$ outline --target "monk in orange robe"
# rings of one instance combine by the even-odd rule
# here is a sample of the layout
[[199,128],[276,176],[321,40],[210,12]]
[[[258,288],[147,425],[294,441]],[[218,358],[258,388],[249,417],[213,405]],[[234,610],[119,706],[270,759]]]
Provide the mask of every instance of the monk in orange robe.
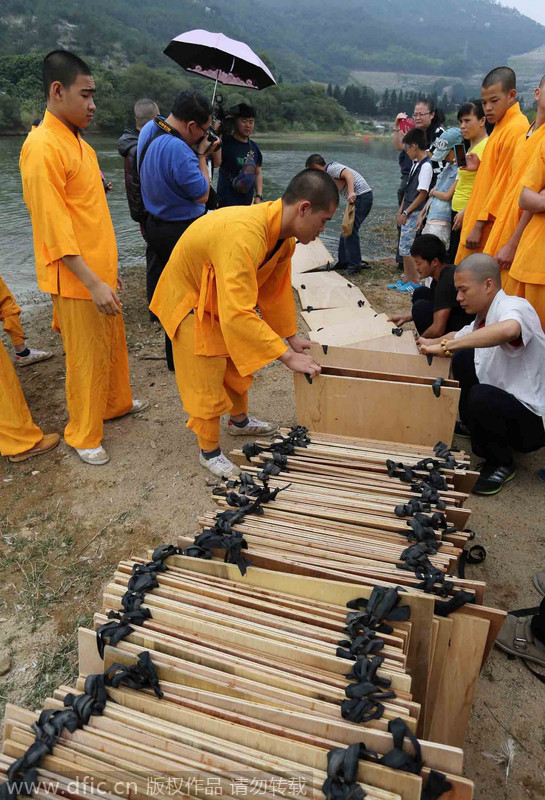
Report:
[[482,83],[481,96],[487,121],[495,125],[484,152],[480,167],[471,153],[467,155],[468,168],[478,169],[473,190],[464,214],[460,243],[455,260],[457,264],[472,253],[484,251],[494,220],[497,216],[505,196],[511,168],[511,163],[516,143],[528,130],[529,121],[521,111],[516,99],[516,75],[509,67],[497,67],[488,74]]
[[507,294],[523,297],[530,302],[536,311],[545,331],[545,158],[545,138],[521,179],[522,188],[519,199],[519,204],[523,214],[528,216],[529,221],[523,231],[504,287]]
[[510,268],[524,230],[532,215],[527,211],[523,212],[519,205],[519,199],[525,184],[526,173],[533,163],[534,158],[538,157],[545,143],[545,76],[534,93],[537,106],[536,118],[525,137],[521,137],[517,142],[514,153],[511,172],[505,196],[487,241],[484,252],[497,258],[501,271],[504,290],[507,283]]
[[45,434],[33,421],[12,363],[2,342],[0,340],[0,455],[8,456],[10,461],[18,462],[49,451],[59,443],[60,437],[57,433]]
[[55,325],[60,328],[66,357],[66,395],[70,419],[65,430],[65,440],[87,464],[103,465],[110,459],[102,446],[104,420],[143,410],[149,406],[145,401],[133,401],[129,379],[128,358],[120,302],[115,289],[122,287],[117,275],[117,251],[114,232],[95,152],[81,137],[80,130],[88,127],[93,117],[95,85],[87,65],[74,54],[61,50],[50,53],[44,60],[43,70],[47,107],[42,123],[28,135],[21,152],[20,161],[24,198],[32,220],[38,287],[52,296]]
[[296,315],[291,284],[291,259],[295,246],[295,237],[305,245],[316,237],[337,209],[339,197],[334,181],[324,172],[308,169],[294,177],[280,200],[256,205],[225,208],[198,219],[180,238],[159,281],[150,306],[172,341],[176,378],[184,409],[190,415],[186,426],[196,433],[200,449],[199,462],[214,474],[221,477],[237,474],[239,469],[225,457],[219,446],[220,416],[229,412],[228,432],[233,435],[271,435],[279,427],[248,416],[248,391],[252,382],[252,373],[277,359],[293,371],[316,376],[321,368],[305,351],[311,343],[297,335]]
[[21,309],[15,300],[13,295],[0,275],[0,320],[2,323],[5,331],[11,339],[15,353],[15,363],[19,366],[25,366],[47,360],[51,358],[53,354],[49,351],[35,350],[26,346],[24,333],[20,320]]

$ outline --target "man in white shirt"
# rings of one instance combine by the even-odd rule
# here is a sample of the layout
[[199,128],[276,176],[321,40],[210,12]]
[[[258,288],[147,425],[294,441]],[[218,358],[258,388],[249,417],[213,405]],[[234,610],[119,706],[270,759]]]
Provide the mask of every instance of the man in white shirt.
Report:
[[467,313],[477,314],[475,321],[457,332],[435,340],[418,340],[421,353],[443,356],[453,356],[452,370],[461,387],[460,418],[470,433],[473,452],[485,459],[480,470],[481,474],[473,489],[474,493],[488,495],[497,493],[505,483],[513,478],[516,471],[511,451],[530,452],[545,446],[545,337],[537,314],[529,302],[522,298],[506,295],[501,288],[500,272],[496,259],[481,253],[469,256],[457,266],[454,278],[459,303]]

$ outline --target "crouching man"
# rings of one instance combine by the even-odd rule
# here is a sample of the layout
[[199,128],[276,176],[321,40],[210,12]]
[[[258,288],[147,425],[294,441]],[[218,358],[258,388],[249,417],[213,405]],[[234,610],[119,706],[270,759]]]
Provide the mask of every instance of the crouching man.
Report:
[[516,473],[512,451],[531,452],[545,446],[545,336],[536,312],[527,300],[505,294],[501,287],[500,271],[496,260],[485,254],[475,254],[464,259],[456,268],[455,279],[458,300],[467,313],[477,314],[474,322],[455,333],[447,334],[442,340],[418,339],[421,353],[453,357],[452,366],[454,378],[461,383],[460,419],[470,435],[473,452],[484,459],[473,493],[487,495],[496,494]]
[[325,172],[305,170],[293,178],[281,199],[252,206],[224,208],[196,220],[178,241],[159,281],[150,308],[158,317],[172,342],[176,378],[184,409],[190,415],[186,426],[196,433],[200,449],[199,462],[217,477],[237,474],[238,468],[228,460],[219,447],[220,416],[229,412],[228,432],[233,435],[263,436],[275,433],[278,426],[248,416],[248,391],[252,382],[252,373],[274,360],[280,360],[292,371],[317,375],[321,368],[305,351],[311,343],[298,336],[291,280],[291,259],[295,246],[295,237],[304,245],[317,237],[338,206],[339,196],[334,182]]

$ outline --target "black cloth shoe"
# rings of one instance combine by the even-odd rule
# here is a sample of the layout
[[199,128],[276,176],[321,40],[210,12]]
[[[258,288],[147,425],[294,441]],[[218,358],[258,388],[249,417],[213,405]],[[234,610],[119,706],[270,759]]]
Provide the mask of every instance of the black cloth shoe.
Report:
[[338,260],[338,262],[334,264],[331,268],[333,270],[338,271],[342,271],[346,270],[348,265],[347,262],[339,262]]
[[454,434],[461,437],[470,438],[470,432],[467,426],[461,421],[457,421],[455,425]]
[[516,468],[513,460],[509,465],[501,466],[485,463],[481,469],[480,475],[475,484],[472,491],[474,494],[485,495],[492,495],[498,493],[504,485],[515,477],[516,473]]

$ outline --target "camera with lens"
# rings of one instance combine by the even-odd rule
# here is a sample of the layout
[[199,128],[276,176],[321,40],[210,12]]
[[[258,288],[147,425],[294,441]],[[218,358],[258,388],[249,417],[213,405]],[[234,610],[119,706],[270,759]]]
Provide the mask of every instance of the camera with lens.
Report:
[[236,125],[236,120],[235,113],[236,107],[225,110],[223,106],[223,97],[217,94],[213,110],[213,130],[222,138],[233,135]]

